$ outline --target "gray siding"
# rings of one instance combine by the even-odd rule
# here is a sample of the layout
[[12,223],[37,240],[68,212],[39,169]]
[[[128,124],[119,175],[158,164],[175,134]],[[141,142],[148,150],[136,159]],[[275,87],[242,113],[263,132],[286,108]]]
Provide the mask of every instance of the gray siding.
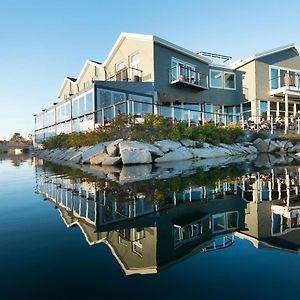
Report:
[[200,61],[175,51],[154,43],[154,67],[155,89],[160,93],[165,93],[170,95],[174,95],[174,97],[182,97],[190,99],[193,99],[198,102],[204,102],[208,97],[208,92],[199,90],[199,89],[187,86],[188,87],[182,86],[170,85],[169,80],[169,71],[171,67],[171,58],[174,57],[196,66],[196,71],[208,75],[208,65]]

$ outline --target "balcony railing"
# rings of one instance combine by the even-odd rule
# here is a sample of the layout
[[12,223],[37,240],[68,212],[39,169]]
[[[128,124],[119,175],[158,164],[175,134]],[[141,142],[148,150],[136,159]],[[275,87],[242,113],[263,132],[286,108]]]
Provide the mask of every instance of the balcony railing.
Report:
[[300,92],[300,75],[295,73],[290,73],[286,72],[285,74],[280,74],[282,75],[274,77],[270,79],[269,78],[270,88],[270,94],[277,94],[275,93],[282,90],[280,89],[286,88],[293,91]]
[[178,64],[177,66],[173,67],[169,70],[169,78],[170,84],[183,84],[191,86],[204,90],[208,88],[208,76],[204,74],[197,72],[189,67],[186,67]]
[[106,79],[108,81],[133,81],[137,82],[142,81],[143,75],[143,71],[139,69],[131,67],[126,67],[119,71],[118,71],[112,76]]

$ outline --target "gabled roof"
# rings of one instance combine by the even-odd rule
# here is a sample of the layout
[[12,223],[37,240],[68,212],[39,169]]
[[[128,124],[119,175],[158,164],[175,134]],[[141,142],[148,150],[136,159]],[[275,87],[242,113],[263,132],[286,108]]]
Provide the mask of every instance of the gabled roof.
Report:
[[232,66],[236,69],[254,60],[258,59],[274,54],[290,49],[293,49],[296,53],[300,54],[300,47],[297,45],[293,43],[294,44],[290,44],[272,49],[270,50],[258,53],[251,56],[246,59],[238,61],[233,63]]
[[61,86],[58,93],[57,97],[59,98],[66,83],[66,82],[70,82],[76,84],[77,84],[80,79],[83,75],[88,65],[93,65],[97,67],[103,66],[102,65],[102,63],[92,60],[86,60],[86,61],[78,76],[78,78],[69,77],[65,77]]
[[199,55],[191,51],[174,44],[165,40],[154,35],[149,35],[130,33],[122,32],[115,43],[113,47],[109,53],[103,64],[105,66],[108,64],[112,57],[118,49],[121,44],[124,40],[126,38],[133,38],[143,40],[153,41],[154,42],[161,45],[189,56],[200,61],[208,64],[212,61]]

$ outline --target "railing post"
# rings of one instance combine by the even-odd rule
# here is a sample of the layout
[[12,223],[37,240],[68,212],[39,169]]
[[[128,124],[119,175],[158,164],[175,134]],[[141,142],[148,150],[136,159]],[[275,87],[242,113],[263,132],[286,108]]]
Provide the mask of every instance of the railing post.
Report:
[[171,109],[172,117],[172,121],[173,125],[175,121],[175,110],[174,112],[175,109],[173,105],[173,101],[172,104]]
[[188,111],[188,127],[190,127],[191,123],[191,113],[189,109]]
[[113,108],[113,115],[115,119],[116,116],[116,105],[114,103]]
[[273,116],[270,117],[271,127],[271,132],[272,136],[274,132],[274,128],[273,124],[274,126],[273,121]]
[[242,126],[242,130],[245,130],[244,121],[244,116],[242,112],[241,116]]
[[298,126],[297,125],[298,129],[297,127],[297,133],[300,134],[300,119],[298,116],[297,120]]
[[104,114],[104,110],[102,107],[102,126],[106,125],[103,123],[105,123]]
[[130,114],[130,100],[127,100],[127,113],[129,117]]

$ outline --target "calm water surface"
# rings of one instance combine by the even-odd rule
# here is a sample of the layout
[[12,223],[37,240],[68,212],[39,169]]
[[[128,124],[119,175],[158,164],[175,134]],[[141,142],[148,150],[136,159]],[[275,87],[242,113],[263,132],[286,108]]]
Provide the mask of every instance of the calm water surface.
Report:
[[[89,173],[66,167],[61,167],[23,156],[1,158],[0,167],[0,299],[221,299],[280,299],[284,297],[299,298],[300,242],[300,203],[298,195],[300,165],[294,164],[275,166],[267,168],[249,163],[228,165],[222,168],[199,168],[195,170],[186,170],[179,175],[178,166],[168,166],[162,170],[150,170],[157,175],[150,177],[148,170],[135,168],[102,170],[96,169]],[[146,175],[149,179],[138,181]]]

